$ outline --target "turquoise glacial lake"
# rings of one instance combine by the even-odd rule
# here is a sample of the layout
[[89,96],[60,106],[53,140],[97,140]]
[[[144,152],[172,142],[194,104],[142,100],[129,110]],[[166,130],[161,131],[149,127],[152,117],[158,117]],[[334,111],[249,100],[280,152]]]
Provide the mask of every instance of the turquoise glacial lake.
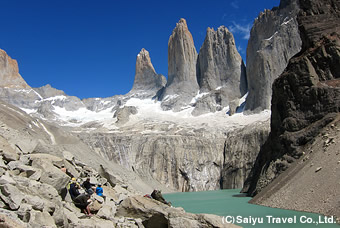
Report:
[[278,227],[283,228],[287,227],[292,228],[308,228],[312,227],[319,228],[340,228],[340,226],[335,223],[335,218],[322,216],[317,214],[273,208],[250,204],[247,202],[252,198],[248,197],[238,197],[234,196],[239,194],[240,189],[229,189],[227,190],[210,191],[200,192],[184,192],[167,194],[163,194],[164,198],[172,203],[173,206],[177,207],[181,207],[185,209],[185,211],[198,214],[199,213],[205,213],[218,215],[223,217],[224,222],[230,222],[245,227],[254,227],[269,228]]

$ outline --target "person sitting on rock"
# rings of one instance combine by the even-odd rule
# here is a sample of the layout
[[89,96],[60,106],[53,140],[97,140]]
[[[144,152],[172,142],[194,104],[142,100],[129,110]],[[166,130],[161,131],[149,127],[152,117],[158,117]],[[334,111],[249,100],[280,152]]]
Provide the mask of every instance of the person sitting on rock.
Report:
[[95,186],[94,184],[90,183],[90,179],[89,177],[83,182],[82,187],[84,187],[86,192],[89,194],[93,194],[94,193],[93,186]]
[[76,178],[72,178],[72,182],[70,183],[69,192],[70,195],[72,200],[75,200],[73,199],[80,195],[79,190],[80,186],[79,188],[79,183],[76,182]]
[[163,203],[168,205],[171,206],[171,203],[166,201],[163,197],[160,190],[155,190],[151,193],[151,197],[156,200]]
[[89,204],[91,203],[90,196],[92,195],[88,194],[81,194],[75,198],[74,199],[73,201],[76,207],[80,208],[86,215],[92,216],[91,212],[90,211]]
[[96,194],[103,197],[103,189],[101,185],[99,183],[96,189]]

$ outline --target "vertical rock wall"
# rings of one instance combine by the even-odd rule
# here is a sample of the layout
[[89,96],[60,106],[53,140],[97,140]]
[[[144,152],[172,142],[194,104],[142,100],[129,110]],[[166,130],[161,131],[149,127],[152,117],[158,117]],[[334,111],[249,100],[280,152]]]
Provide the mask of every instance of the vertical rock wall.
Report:
[[247,49],[247,67],[248,89],[249,93],[246,101],[246,105],[245,109],[249,111],[256,112],[266,109],[269,109],[272,95],[272,83],[283,71],[285,69],[290,58],[300,51],[301,47],[301,41],[298,29],[298,24],[296,18],[299,11],[299,7],[296,0],[286,0],[281,2],[280,7],[265,11],[259,15],[255,21],[251,31]]

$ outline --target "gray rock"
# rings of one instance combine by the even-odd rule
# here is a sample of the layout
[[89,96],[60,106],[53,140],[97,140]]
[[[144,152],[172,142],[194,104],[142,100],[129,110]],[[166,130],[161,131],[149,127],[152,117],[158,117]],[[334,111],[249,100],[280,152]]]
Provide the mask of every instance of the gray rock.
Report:
[[[299,1],[301,10],[298,16],[299,30],[303,44],[302,51],[290,59],[288,66],[280,77],[275,80],[273,86],[271,128],[270,136],[263,147],[262,147],[255,164],[248,177],[245,183],[243,191],[250,195],[254,195],[260,192],[275,179],[284,173],[292,165],[289,165],[301,157],[308,143],[315,142],[315,138],[321,133],[326,126],[339,116],[340,104],[339,74],[340,58],[340,42],[339,35],[340,27],[339,12],[340,6],[339,2],[335,0],[328,1],[316,1],[309,0],[305,1]],[[319,211],[326,210],[325,204],[317,210]],[[320,195],[324,195],[323,191]]]
[[121,108],[119,108],[117,109],[113,117],[118,119],[117,120],[116,123],[119,124],[126,124],[124,123],[128,122],[129,118],[130,115],[134,115],[138,113],[136,107],[132,106],[125,106]]
[[29,89],[30,87],[29,86],[21,76],[19,73],[19,69],[18,66],[17,61],[8,56],[6,52],[5,51],[0,49],[0,87],[7,87],[20,89],[23,88]]
[[164,89],[159,93],[158,99],[162,101],[162,108],[166,110],[171,109],[178,112],[183,107],[188,105],[192,99],[197,94],[199,87],[197,82],[196,71],[197,53],[192,36],[188,29],[185,19],[180,19],[172,33],[169,39],[168,46],[168,80]]
[[237,50],[233,36],[226,27],[222,26],[216,31],[208,27],[205,40],[199,52],[197,64],[197,77],[201,92],[208,92],[216,89],[219,87],[225,87],[228,92],[229,101],[243,96],[247,92],[246,69],[241,57]]
[[270,109],[270,105],[272,94],[272,84],[277,77],[281,74],[286,67],[290,58],[300,51],[302,44],[298,29],[297,15],[299,11],[297,0],[288,0],[281,3],[280,7],[270,10],[266,10],[257,17],[251,30],[251,31],[247,49],[247,67],[248,87],[249,93],[246,102],[245,109],[249,111],[260,111],[266,109]]
[[23,202],[20,206],[20,207],[16,212],[17,215],[23,222],[28,223],[31,217],[31,211],[33,210],[31,205],[24,203]]
[[4,185],[9,184],[15,185],[17,183],[12,179],[14,178],[11,178],[8,174],[7,172],[5,175],[1,175],[0,180],[0,185]]
[[2,156],[0,156],[0,168],[5,169],[7,169],[7,165],[5,164]]
[[98,211],[97,216],[103,219],[109,220],[113,220],[115,216],[116,210],[116,206],[114,205],[103,205],[101,209]]
[[13,227],[18,228],[30,228],[31,226],[27,224],[20,220],[20,219],[16,213],[15,212],[3,209],[0,208],[0,220],[4,221],[5,224],[2,224],[4,228],[8,227],[11,228]]
[[0,153],[2,156],[3,160],[5,160],[7,162],[19,160],[19,156],[16,151],[15,151],[4,137],[0,136]]
[[18,188],[10,184],[3,184],[5,185],[0,185],[0,196],[3,201],[8,205],[10,209],[15,210],[16,210],[20,207],[21,203],[25,196]]
[[184,227],[239,227],[232,224],[222,224],[222,218],[218,216],[207,216],[197,215],[185,212],[179,208],[170,207],[166,205],[155,200],[140,196],[131,196],[122,202],[120,206],[118,207],[116,216],[121,216],[142,219],[142,222],[145,227],[168,227],[169,223],[171,227],[177,228]]
[[53,165],[53,163],[62,163],[63,161],[61,158],[46,154],[32,154],[31,157],[32,162],[32,166],[41,169],[43,172],[40,179],[41,182],[44,183],[52,185],[59,193],[65,188],[70,179],[70,177],[60,170],[60,169]]
[[8,168],[11,170],[16,170],[20,171],[20,175],[36,180],[40,179],[41,175],[42,175],[42,171],[40,169],[36,168],[26,165],[25,165],[20,161],[12,161],[8,163]]
[[135,93],[141,94],[145,93],[143,96],[143,98],[147,97],[151,97],[155,96],[157,91],[164,87],[166,83],[166,79],[163,75],[157,74],[151,62],[150,56],[148,51],[143,48],[137,56],[136,65],[136,70],[134,82],[132,89],[129,93],[130,94],[137,94]]
[[226,138],[224,149],[224,157],[223,168],[221,172],[221,188],[226,189],[231,189],[242,188],[244,183],[250,172],[260,151],[261,146],[265,143],[267,139],[269,134],[270,128],[269,122],[267,123],[258,123],[227,133]]
[[49,213],[45,212],[43,212],[32,210],[30,216],[29,224],[33,227],[48,227],[55,228],[58,226],[56,226],[53,218]]

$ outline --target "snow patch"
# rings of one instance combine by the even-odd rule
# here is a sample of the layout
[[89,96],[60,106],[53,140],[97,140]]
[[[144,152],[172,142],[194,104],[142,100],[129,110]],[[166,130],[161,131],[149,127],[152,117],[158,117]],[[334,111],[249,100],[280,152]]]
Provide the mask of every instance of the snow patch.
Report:
[[289,24],[293,19],[292,17],[291,19],[282,23],[281,26]]
[[193,98],[192,99],[190,103],[191,104],[195,104],[197,101],[198,100],[203,97],[209,94],[208,92],[203,93],[199,93],[199,91],[196,96]]
[[264,40],[270,41],[276,34],[278,34],[277,30],[272,36],[267,39]]
[[168,95],[162,100],[165,101],[166,101],[174,99],[178,97],[180,95],[176,94],[173,94],[175,95]]
[[40,125],[50,137],[52,144],[52,145],[56,145],[56,141],[54,135],[49,131],[47,129],[43,123],[42,123],[38,120],[36,121],[38,121]]

